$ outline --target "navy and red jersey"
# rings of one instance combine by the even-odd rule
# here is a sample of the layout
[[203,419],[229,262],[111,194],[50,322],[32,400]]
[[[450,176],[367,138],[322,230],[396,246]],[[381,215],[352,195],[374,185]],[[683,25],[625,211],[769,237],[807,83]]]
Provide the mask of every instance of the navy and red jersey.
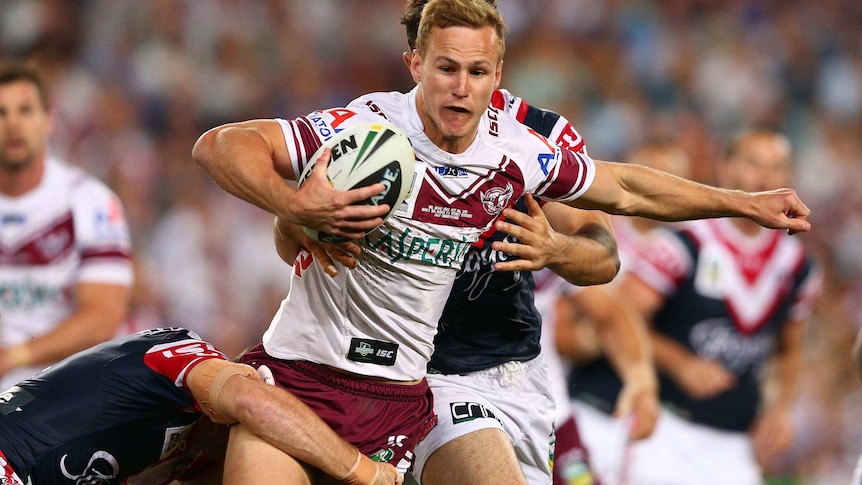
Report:
[[[192,425],[203,415],[185,385],[185,378],[194,366],[207,359],[225,359],[224,355],[191,331],[177,327],[149,330],[102,344],[74,355],[0,394],[0,450],[23,481],[41,485],[94,483],[119,484],[166,458],[184,440]],[[145,483],[161,483],[148,479]],[[161,470],[169,477],[170,471]]]
[[[491,368],[509,361],[529,361],[540,353],[541,318],[534,304],[534,280],[531,271],[494,271],[494,263],[518,258],[492,249],[493,241],[520,242],[512,236],[496,231],[492,227],[470,248],[450,294],[440,320],[429,368],[435,372],[447,374],[471,372]],[[504,90],[496,90],[492,98],[492,106],[510,113],[519,121],[565,149],[586,154],[585,142],[565,118],[556,113],[536,108]],[[514,204],[514,209],[529,213],[522,197]]]
[[[666,374],[660,373],[660,397],[663,403],[692,422],[728,431],[747,431],[756,415],[761,399],[759,378],[763,367],[774,353],[782,327],[790,322],[806,320],[820,288],[820,277],[799,239],[780,231],[762,230],[754,237],[743,235],[728,218],[685,222],[679,231],[660,230],[641,258],[633,262],[631,271],[649,286],[662,294],[665,300],[652,319],[653,328],[699,357],[719,362],[738,379],[737,386],[711,399],[694,400],[680,388]],[[579,366],[569,378],[570,394],[609,413],[612,409],[622,384],[609,364],[605,361]]]

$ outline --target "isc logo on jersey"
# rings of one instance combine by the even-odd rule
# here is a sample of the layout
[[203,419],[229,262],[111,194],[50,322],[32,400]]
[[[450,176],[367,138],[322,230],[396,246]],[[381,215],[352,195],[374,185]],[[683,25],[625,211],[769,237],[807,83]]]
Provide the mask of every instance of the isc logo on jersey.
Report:
[[[415,154],[407,136],[396,126],[382,120],[374,122],[367,122],[354,125],[341,131],[326,141],[310,159],[299,179],[299,186],[307,179],[323,149],[327,147],[331,149],[331,158],[327,171],[328,178],[334,188],[345,191],[378,183],[382,183],[385,187],[383,192],[358,203],[368,205],[388,204],[391,210],[384,216],[384,220],[397,210],[401,203],[408,196],[415,169]],[[303,230],[312,238],[323,242],[334,243],[344,242],[348,239],[307,228]]]

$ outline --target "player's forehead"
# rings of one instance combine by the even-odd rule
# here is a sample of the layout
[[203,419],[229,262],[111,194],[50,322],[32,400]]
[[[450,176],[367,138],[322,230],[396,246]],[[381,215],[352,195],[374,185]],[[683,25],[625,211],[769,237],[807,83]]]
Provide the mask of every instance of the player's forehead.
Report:
[[783,167],[790,164],[791,150],[789,145],[783,137],[774,136],[765,134],[757,134],[748,137],[740,141],[737,151],[737,158],[752,163],[777,167]]
[[495,30],[489,26],[477,28],[459,26],[443,27],[433,27],[429,33],[427,46],[426,57],[433,60],[450,60],[462,64],[471,64],[484,63],[492,65],[496,64],[500,58],[500,43]]
[[27,104],[39,102],[39,96],[38,87],[26,80],[16,80],[9,82],[0,84],[0,103],[5,105],[26,103]]

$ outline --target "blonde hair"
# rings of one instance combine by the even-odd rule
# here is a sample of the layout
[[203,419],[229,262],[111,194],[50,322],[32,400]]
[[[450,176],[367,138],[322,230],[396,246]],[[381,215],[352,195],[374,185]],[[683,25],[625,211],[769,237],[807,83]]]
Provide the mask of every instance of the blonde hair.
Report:
[[476,29],[491,27],[495,30],[498,39],[499,51],[499,59],[502,59],[505,51],[505,43],[506,25],[499,11],[485,0],[430,0],[423,9],[416,40],[416,47],[420,54],[424,55],[427,49],[427,43],[431,31],[433,27],[444,28],[458,26]]

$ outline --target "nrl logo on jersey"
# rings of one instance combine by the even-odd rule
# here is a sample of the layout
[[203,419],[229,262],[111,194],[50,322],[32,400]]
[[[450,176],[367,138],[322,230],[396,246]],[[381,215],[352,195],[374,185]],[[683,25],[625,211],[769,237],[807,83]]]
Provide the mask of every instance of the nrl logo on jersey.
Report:
[[439,176],[446,178],[463,178],[468,176],[467,172],[464,168],[449,166],[442,166],[438,167],[433,168]]
[[483,191],[480,195],[484,210],[491,215],[496,215],[503,211],[507,207],[508,207],[514,191],[511,184],[507,183],[505,188],[501,187],[496,187],[492,188],[487,191]]

